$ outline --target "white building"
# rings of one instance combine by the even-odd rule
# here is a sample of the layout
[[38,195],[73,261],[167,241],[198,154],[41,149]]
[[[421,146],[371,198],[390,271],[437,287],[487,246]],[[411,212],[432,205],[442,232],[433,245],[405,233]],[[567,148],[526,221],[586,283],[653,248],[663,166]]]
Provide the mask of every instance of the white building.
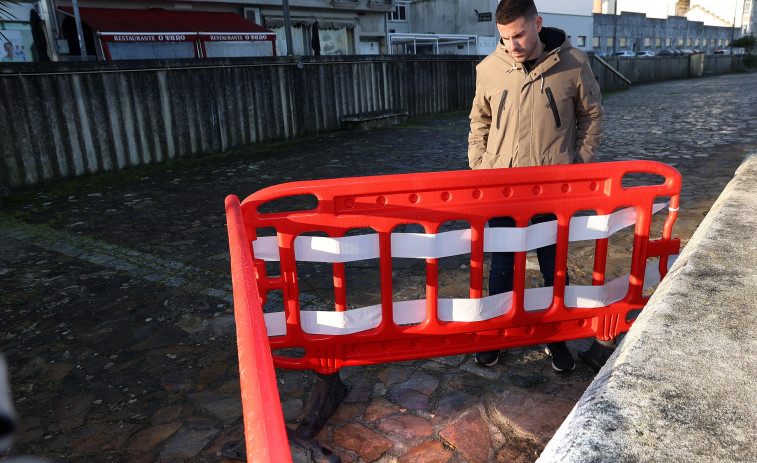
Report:
[[593,0],[573,0],[569,2],[558,0],[536,0],[535,2],[540,15],[543,17],[543,23],[545,26],[556,27],[564,30],[568,36],[573,46],[585,50],[591,50],[591,38],[593,34]]
[[[388,39],[391,53],[445,54],[487,54],[493,51],[499,38],[494,17],[499,0],[467,0],[463,2],[455,0],[396,0],[396,10],[390,17],[388,24]],[[559,0],[535,0],[538,12],[544,18],[544,25],[564,29],[574,46],[587,50],[591,49],[590,39],[592,35],[593,13],[594,0],[574,0],[570,2]]]
[[755,27],[754,0],[635,0],[596,0],[594,12],[606,14],[619,14],[623,12],[630,12],[643,13],[649,18],[659,18],[664,19],[670,16],[684,16],[690,21],[702,22],[707,26],[732,27],[738,28],[741,34],[754,33]]

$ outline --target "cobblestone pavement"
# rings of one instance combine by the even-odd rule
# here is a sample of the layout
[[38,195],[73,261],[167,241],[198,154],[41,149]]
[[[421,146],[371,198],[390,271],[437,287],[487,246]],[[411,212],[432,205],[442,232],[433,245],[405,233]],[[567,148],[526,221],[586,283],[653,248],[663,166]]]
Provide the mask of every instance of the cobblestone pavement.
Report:
[[[12,455],[42,455],[55,461],[196,462],[226,461],[219,452],[222,445],[243,435],[223,199],[228,193],[243,197],[261,188],[286,181],[345,176],[466,169],[467,114],[458,113],[411,121],[405,125],[362,133],[338,133],[213,157],[80,180],[6,198],[0,217],[0,341],[9,365],[20,430]],[[343,369],[343,378],[352,384],[352,391],[317,439],[349,462],[434,462],[533,461],[593,378],[591,370],[579,363],[575,371],[557,376],[541,348],[531,347],[507,351],[497,366],[487,369],[476,366],[469,355]],[[653,159],[672,164],[682,172],[684,181],[680,218],[674,230],[686,242],[743,158],[757,146],[757,74],[740,74],[638,86],[606,97],[606,133],[599,160]],[[314,376],[311,372],[279,371],[281,403],[288,425],[295,426]],[[584,278],[580,247],[572,251],[571,277],[578,282]],[[324,286],[313,276],[306,289],[317,295]],[[611,247],[627,249],[630,245],[622,235]],[[588,344],[588,340],[569,342],[574,351]],[[454,272],[444,286],[454,290]],[[532,279],[538,281],[535,265],[530,265]]]

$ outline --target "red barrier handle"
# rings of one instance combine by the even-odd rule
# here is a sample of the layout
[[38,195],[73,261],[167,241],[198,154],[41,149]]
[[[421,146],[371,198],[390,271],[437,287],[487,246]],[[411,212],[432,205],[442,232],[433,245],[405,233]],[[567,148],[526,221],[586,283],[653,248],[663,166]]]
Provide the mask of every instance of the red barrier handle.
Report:
[[234,293],[234,303],[243,412],[247,457],[247,461],[273,463],[292,462],[278,391],[270,346],[267,336],[253,262],[249,250],[250,242],[247,237],[242,219],[239,200],[236,196],[230,195],[225,200],[231,260],[231,268]]

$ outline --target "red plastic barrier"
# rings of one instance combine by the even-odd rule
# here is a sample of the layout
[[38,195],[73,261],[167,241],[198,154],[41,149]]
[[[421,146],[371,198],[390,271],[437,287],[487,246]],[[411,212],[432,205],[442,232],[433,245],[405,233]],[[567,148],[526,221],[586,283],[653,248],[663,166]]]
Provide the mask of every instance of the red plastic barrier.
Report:
[[[459,354],[592,337],[608,340],[627,330],[633,322],[625,319],[629,311],[643,307],[647,300],[642,294],[647,258],[660,256],[660,276],[667,272],[667,257],[678,253],[679,241],[670,237],[679,202],[681,175],[670,166],[648,160],[580,165],[427,173],[297,182],[270,187],[249,196],[241,205],[241,221],[229,222],[230,233],[256,240],[258,228],[273,227],[277,231],[281,274],[268,276],[264,261],[254,258],[250,242],[235,251],[254,262],[259,298],[250,297],[236,305],[237,314],[254,313],[257,324],[268,290],[282,290],[287,334],[268,338],[272,349],[297,347],[305,350],[303,357],[272,356],[277,367],[291,369],[311,369],[328,375],[342,367]],[[392,277],[392,231],[400,224],[420,223],[427,233],[437,233],[440,225],[449,221],[464,220],[471,224],[470,298],[481,298],[484,261],[484,226],[491,217],[508,216],[515,218],[517,228],[527,226],[532,215],[551,212],[557,216],[557,261],[552,303],[546,311],[528,312],[524,309],[526,252],[516,252],[513,309],[495,318],[476,322],[442,321],[438,315],[438,259],[427,259],[426,316],[421,324],[399,325],[393,321]],[[381,298],[381,321],[374,329],[346,335],[311,334],[302,330],[294,239],[303,233],[317,231],[341,238],[349,230],[369,227],[377,232],[380,254]],[[628,290],[624,299],[600,308],[566,308],[564,301],[569,225],[574,213],[592,208],[599,215],[609,214],[621,207],[634,207],[637,214]],[[261,214],[259,207],[277,199],[311,194],[319,201],[314,209]],[[670,197],[670,209],[661,240],[649,241],[653,201],[659,197]],[[608,239],[597,240],[593,284],[604,285]],[[336,311],[345,311],[344,263],[333,263]],[[623,177],[632,173],[649,173],[664,177],[659,184],[623,188]],[[235,197],[228,197],[227,210],[230,215],[240,214]],[[252,268],[245,268],[245,284],[251,286]],[[234,293],[241,289],[234,280]],[[244,288],[251,296],[255,289]]]
[[[288,183],[261,190],[240,203],[235,195],[226,198],[242,393],[248,458],[257,461],[291,461],[273,367],[292,369],[311,369],[327,375],[338,371],[340,367],[460,354],[591,337],[610,340],[630,328],[627,313],[643,307],[647,300],[642,294],[648,258],[659,257],[659,273],[665,276],[669,256],[677,254],[681,243],[670,235],[677,215],[681,182],[680,173],[665,164],[643,161],[580,165],[410,174]],[[490,217],[508,216],[515,219],[516,227],[526,227],[535,214],[552,213],[557,216],[556,272],[551,305],[545,310],[528,312],[524,308],[526,252],[516,252],[512,308],[501,316],[474,322],[443,321],[438,312],[438,258],[426,258],[425,320],[414,324],[397,324],[393,318],[392,273],[392,230],[403,224],[422,224],[426,234],[437,234],[442,223],[461,220],[470,223],[470,299],[483,298],[484,228]],[[295,239],[307,232],[320,232],[332,237],[342,237],[350,230],[367,227],[377,231],[381,282],[380,323],[374,328],[350,334],[313,334],[302,330]],[[636,210],[632,260],[625,298],[601,307],[566,307],[564,301],[571,219],[577,211],[593,210],[605,216],[627,206]],[[276,232],[281,275],[268,275],[264,261],[253,256],[253,243],[258,240],[258,229],[272,227]],[[282,291],[286,334],[268,337],[262,308],[271,290]],[[308,195],[317,198],[315,209],[265,213],[259,208],[278,199]],[[649,241],[653,202],[660,197],[670,198],[669,212],[659,240]],[[345,263],[332,263],[336,312],[346,311]],[[608,238],[597,239],[592,285],[605,285]],[[663,179],[656,184],[623,188],[623,176],[636,173],[655,174]],[[271,354],[271,349],[302,348],[305,355],[295,358]]]

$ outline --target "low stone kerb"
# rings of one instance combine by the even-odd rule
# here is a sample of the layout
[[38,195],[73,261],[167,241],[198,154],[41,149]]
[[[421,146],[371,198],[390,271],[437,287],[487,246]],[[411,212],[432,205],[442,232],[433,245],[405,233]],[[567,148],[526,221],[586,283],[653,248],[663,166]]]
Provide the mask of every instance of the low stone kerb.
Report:
[[757,259],[757,160],[756,150],[747,157],[710,211],[619,347],[598,375],[541,455],[539,462],[636,461],[737,462],[754,460],[757,450],[754,434],[757,417],[757,392],[753,386],[757,358],[757,341],[752,332],[757,323],[755,272]]

